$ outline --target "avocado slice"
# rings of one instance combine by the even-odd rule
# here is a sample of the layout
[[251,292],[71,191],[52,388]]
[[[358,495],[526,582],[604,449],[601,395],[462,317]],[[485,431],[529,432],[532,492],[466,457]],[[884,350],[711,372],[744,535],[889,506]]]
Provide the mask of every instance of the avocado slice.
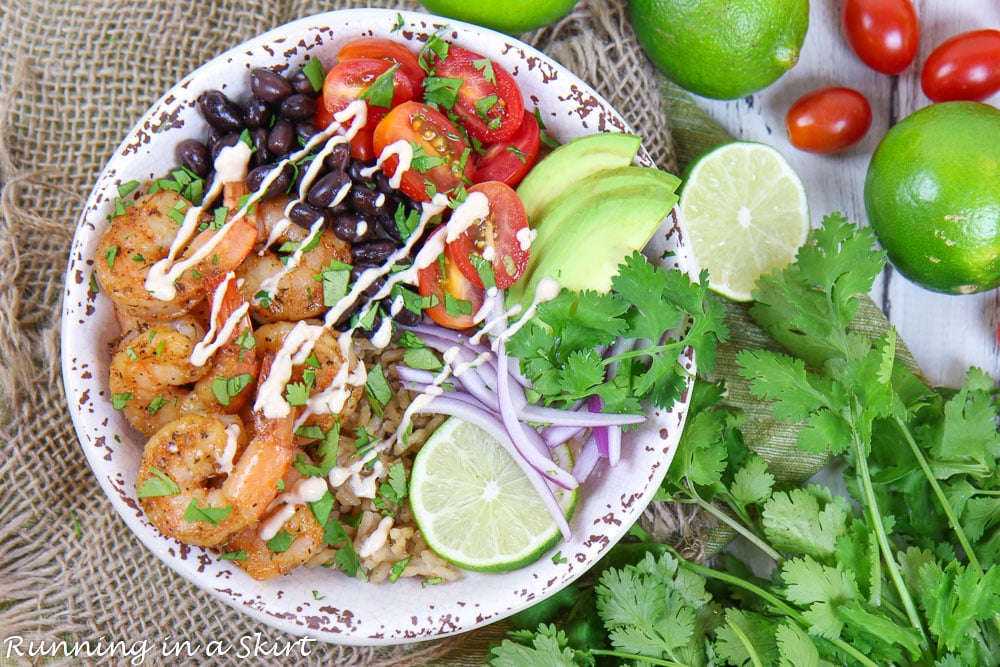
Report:
[[549,203],[570,185],[596,172],[629,165],[633,162],[641,143],[641,138],[631,134],[608,132],[577,137],[558,147],[535,165],[518,186],[517,193],[524,204],[529,221],[533,228],[538,226],[538,217]]
[[608,291],[623,259],[634,251],[644,247],[678,200],[675,191],[681,181],[677,177],[653,168],[628,166],[599,171],[581,179],[564,190],[547,205],[534,228],[537,234],[531,245],[530,259],[522,278],[507,290],[507,305],[519,303],[526,307],[531,301],[539,281],[548,275],[567,289]]

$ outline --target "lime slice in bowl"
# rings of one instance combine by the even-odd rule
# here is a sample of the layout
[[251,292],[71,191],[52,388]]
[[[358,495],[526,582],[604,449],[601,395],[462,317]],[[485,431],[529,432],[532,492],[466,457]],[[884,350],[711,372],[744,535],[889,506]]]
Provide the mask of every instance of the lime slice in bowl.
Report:
[[731,142],[723,145],[702,156],[691,167],[682,189],[678,207],[680,225],[699,269],[708,269],[710,288],[735,301],[749,301],[758,277],[793,262],[797,251],[806,240],[810,226],[805,189],[796,172],[777,150],[767,145],[753,142]]
[[[464,569],[491,572],[498,572],[517,569],[537,560],[561,538],[559,528],[523,471],[503,446],[479,427],[454,417],[444,422],[428,439],[415,458],[410,477],[409,495],[413,514],[428,546],[443,558]],[[556,496],[567,515],[572,515],[578,492],[556,489]],[[565,466],[569,458],[569,451],[563,447],[556,450],[557,462]]]

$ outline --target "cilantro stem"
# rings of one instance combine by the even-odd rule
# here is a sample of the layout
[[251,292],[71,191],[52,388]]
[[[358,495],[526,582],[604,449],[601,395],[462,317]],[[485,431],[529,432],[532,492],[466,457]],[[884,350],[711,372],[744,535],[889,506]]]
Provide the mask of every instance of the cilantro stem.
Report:
[[730,628],[743,645],[754,667],[763,667],[759,656],[755,650],[751,641],[737,624],[733,623],[729,623]]
[[[686,560],[670,546],[666,547],[676,556],[681,566],[705,577],[719,580],[752,593],[756,595],[771,605],[779,612],[790,618],[808,632],[810,625],[805,619],[802,614],[773,594],[749,582],[729,574],[699,565]],[[839,638],[826,640],[852,657],[866,667],[880,667],[852,645]]]
[[944,513],[952,527],[960,544],[964,550],[971,566],[978,570],[983,569],[970,543],[941,488],[932,472],[928,463],[905,423],[899,416],[895,420],[936,496]]
[[771,547],[758,536],[737,521],[730,517],[710,503],[707,502],[684,487],[681,487],[685,494],[697,505],[714,516],[719,520],[734,530],[763,552],[778,564],[784,560],[781,554]]
[[865,498],[866,508],[882,554],[886,569],[899,595],[908,619],[912,626],[917,629],[924,647],[928,646],[925,632],[914,602],[897,566],[876,499],[863,443],[856,429],[852,428],[852,437],[858,475]]
[[649,656],[610,650],[594,649],[588,651],[593,655],[603,655],[620,658],[667,667],[690,667],[689,665],[672,661],[654,658]]
[[669,343],[659,344],[644,348],[639,348],[614,355],[603,360],[603,365],[607,366],[613,363],[633,358],[647,356],[651,357],[677,349],[686,347],[688,344],[685,339],[674,341]]

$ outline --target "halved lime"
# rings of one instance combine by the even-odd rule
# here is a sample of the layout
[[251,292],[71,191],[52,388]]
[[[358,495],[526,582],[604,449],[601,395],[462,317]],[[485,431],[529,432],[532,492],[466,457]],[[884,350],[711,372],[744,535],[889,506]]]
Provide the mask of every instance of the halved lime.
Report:
[[[414,516],[428,546],[443,558],[464,569],[493,572],[517,569],[537,560],[562,537],[554,520],[523,471],[499,442],[477,426],[453,417],[442,424],[428,439],[415,458],[410,478],[409,496]],[[578,492],[558,489],[555,494],[567,515],[571,516]],[[559,458],[568,460],[569,452],[564,446]]]
[[691,168],[681,191],[679,203],[679,222],[699,268],[708,270],[710,288],[735,301],[749,301],[757,278],[791,263],[808,236],[810,225],[805,189],[796,172],[777,150],[767,145],[753,142],[732,142],[721,146],[702,156]]

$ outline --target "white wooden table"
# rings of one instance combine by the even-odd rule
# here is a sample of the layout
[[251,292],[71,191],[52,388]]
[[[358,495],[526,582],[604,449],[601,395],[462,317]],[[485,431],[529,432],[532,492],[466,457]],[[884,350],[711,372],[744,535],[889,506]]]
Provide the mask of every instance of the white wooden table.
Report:
[[[952,35],[972,29],[1000,27],[1000,3],[995,0],[913,0],[921,22],[920,48],[915,62],[898,77],[889,77],[867,68],[848,47],[840,30],[841,0],[812,0],[809,29],[799,63],[773,85],[749,98],[722,102],[697,97],[699,104],[730,133],[742,139],[766,142],[780,150],[790,161],[805,182],[813,226],[818,226],[824,214],[839,210],[851,220],[867,225],[863,200],[863,185],[870,156],[891,123],[930,103],[919,85],[920,67],[933,48]],[[1000,381],[1000,355],[995,334],[1000,317],[1000,289],[968,297],[937,294],[915,286],[889,266],[876,283],[871,295],[896,327],[928,377],[937,385],[960,386],[969,366],[979,366]],[[855,88],[867,96],[873,109],[873,125],[864,140],[844,153],[831,156],[810,155],[791,146],[786,137],[784,119],[787,109],[796,99],[810,90],[831,85],[843,85]],[[1000,93],[986,101],[1000,107]]]

